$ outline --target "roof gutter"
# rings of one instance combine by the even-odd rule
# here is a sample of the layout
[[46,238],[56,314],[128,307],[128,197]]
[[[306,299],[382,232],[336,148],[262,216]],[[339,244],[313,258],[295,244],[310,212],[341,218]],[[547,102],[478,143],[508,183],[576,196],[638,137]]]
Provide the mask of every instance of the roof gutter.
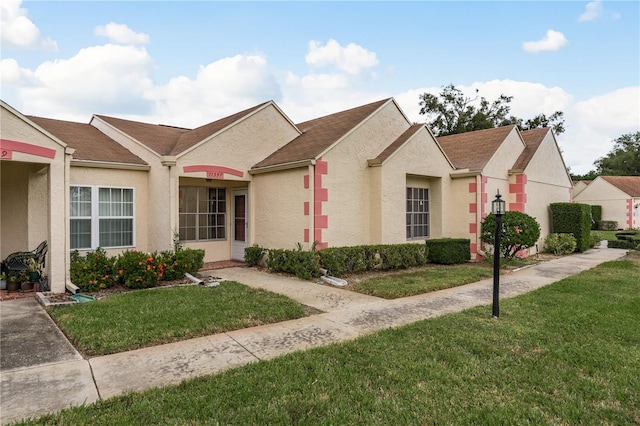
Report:
[[457,170],[450,173],[450,177],[453,179],[460,178],[472,177],[477,176],[482,174],[482,170],[478,170],[460,169],[461,170]]
[[253,168],[248,171],[249,174],[253,175],[271,172],[286,170],[304,167],[308,167],[310,165],[316,165],[316,159],[308,159],[292,162],[284,163],[268,166],[256,168]]

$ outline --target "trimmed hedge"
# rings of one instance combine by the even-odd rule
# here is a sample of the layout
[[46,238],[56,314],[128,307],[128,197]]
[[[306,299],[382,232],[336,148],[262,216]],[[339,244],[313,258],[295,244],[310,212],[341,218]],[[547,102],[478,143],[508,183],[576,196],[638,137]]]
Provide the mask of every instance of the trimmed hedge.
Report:
[[336,247],[326,248],[318,251],[320,265],[331,275],[339,277],[350,274],[360,273],[374,269],[380,265],[381,261],[375,246],[352,246],[350,247]]
[[638,248],[640,245],[637,241],[625,240],[609,240],[608,243],[608,247],[611,248],[616,248],[633,250]]
[[464,263],[470,260],[471,256],[470,249],[470,239],[456,239],[446,238],[444,239],[439,239],[427,240],[426,243],[428,258],[430,262],[441,264],[453,264]]
[[278,249],[270,249],[268,253],[266,261],[267,266],[271,271],[292,274],[299,278],[305,279],[309,279],[320,276],[320,272],[317,257],[313,251],[290,250]]
[[598,224],[602,219],[602,206],[598,205],[591,205],[591,214],[592,226],[592,230],[596,230],[600,228],[598,228]]
[[245,252],[244,259],[248,266],[252,267],[259,265],[263,258],[266,252],[264,248],[260,246],[254,246],[245,248]]
[[587,204],[575,203],[554,203],[550,204],[552,233],[565,233],[572,234],[576,239],[576,251],[581,252],[588,250],[590,248],[591,216],[591,206]]

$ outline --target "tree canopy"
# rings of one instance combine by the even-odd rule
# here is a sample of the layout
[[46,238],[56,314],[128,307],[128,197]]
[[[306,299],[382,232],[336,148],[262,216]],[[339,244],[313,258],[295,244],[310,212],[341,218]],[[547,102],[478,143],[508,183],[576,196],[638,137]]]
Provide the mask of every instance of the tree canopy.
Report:
[[498,127],[513,124],[517,125],[520,130],[527,130],[544,127],[551,127],[556,134],[564,132],[564,123],[563,112],[557,111],[548,117],[542,113],[532,118],[526,120],[510,115],[510,103],[514,97],[501,94],[499,98],[490,103],[485,97],[479,97],[477,88],[475,98],[466,97],[461,90],[451,84],[443,87],[438,96],[428,93],[420,95],[420,114],[427,117],[429,126],[436,136],[442,136]]
[[614,140],[615,144],[612,150],[605,156],[598,159],[594,163],[597,175],[612,176],[640,176],[640,131],[636,131],[638,132],[625,134]]

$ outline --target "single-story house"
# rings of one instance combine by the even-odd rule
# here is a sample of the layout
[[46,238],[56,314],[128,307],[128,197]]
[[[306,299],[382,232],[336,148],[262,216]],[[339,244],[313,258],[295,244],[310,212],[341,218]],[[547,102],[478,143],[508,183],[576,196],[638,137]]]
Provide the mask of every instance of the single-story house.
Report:
[[170,249],[177,235],[186,247],[205,249],[205,261],[243,259],[245,247],[257,244],[269,248],[294,248],[297,243],[320,249],[331,246],[411,242],[422,243],[425,239],[447,237],[470,238],[475,259],[483,256],[478,230],[498,189],[510,207],[535,216],[542,225],[544,237],[548,232],[548,203],[570,200],[571,182],[551,129],[520,132],[514,125],[436,139],[424,124],[413,124],[392,98],[296,124],[272,100],[193,129],[145,123],[95,114],[87,124],[24,115],[2,101],[1,149],[1,258],[15,251],[32,249],[44,239],[51,243],[47,271],[53,291],[65,291],[72,250],[83,252],[103,247],[111,256],[129,248],[148,252]]
[[640,228],[640,176],[599,176],[590,183],[581,192],[574,196],[574,201],[580,203],[592,205],[600,205],[602,208],[602,220],[613,221],[617,222],[619,229],[629,229]]
[[593,180],[579,180],[581,181],[574,182],[573,185],[572,193],[572,197],[576,196],[586,188],[592,181]]

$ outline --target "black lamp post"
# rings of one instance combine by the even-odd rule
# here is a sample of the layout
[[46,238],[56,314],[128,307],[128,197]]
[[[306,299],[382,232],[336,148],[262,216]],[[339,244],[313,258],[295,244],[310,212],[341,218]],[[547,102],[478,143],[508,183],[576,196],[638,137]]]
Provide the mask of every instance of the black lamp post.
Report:
[[493,317],[498,318],[499,316],[499,287],[500,265],[500,258],[501,250],[500,246],[501,242],[502,224],[502,216],[506,210],[506,204],[498,190],[497,191],[496,198],[492,202],[492,212],[495,216],[495,230],[494,253],[493,284],[493,298],[492,313]]

